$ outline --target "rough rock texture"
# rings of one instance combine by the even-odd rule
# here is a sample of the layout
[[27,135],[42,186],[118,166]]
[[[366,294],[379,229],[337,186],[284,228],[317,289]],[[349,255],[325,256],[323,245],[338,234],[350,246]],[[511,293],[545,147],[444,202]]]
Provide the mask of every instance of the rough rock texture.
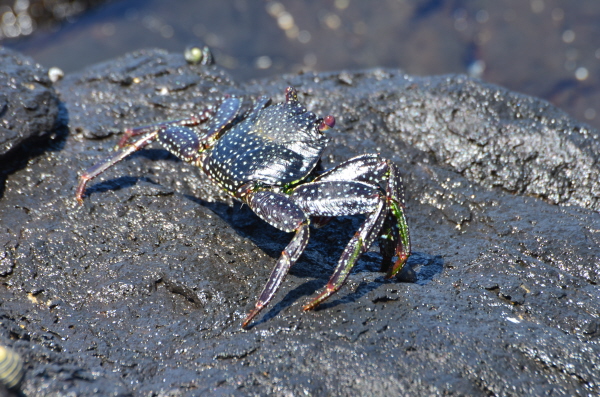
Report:
[[[216,67],[188,66],[180,55],[144,50],[67,77],[55,87],[68,114],[68,129],[59,129],[49,148],[27,160],[4,166],[5,188],[0,201],[0,342],[17,350],[26,362],[27,372],[21,388],[24,395],[208,395],[483,395],[592,395],[600,393],[600,222],[598,194],[598,134],[544,102],[459,76],[416,78],[395,70],[299,75],[241,85],[230,80]],[[224,93],[255,97],[264,93],[282,101],[284,87],[294,84],[309,108],[321,115],[334,114],[338,118],[324,162],[327,167],[359,153],[378,152],[398,163],[405,176],[414,253],[408,263],[417,275],[414,283],[386,280],[378,270],[380,258],[377,248],[363,256],[344,289],[314,312],[302,312],[301,307],[328,279],[344,246],[361,223],[361,217],[343,217],[312,233],[312,241],[273,301],[248,331],[239,329],[241,321],[252,305],[289,236],[272,228],[212,186],[200,172],[157,147],[139,152],[90,183],[83,206],[73,199],[78,172],[99,161],[116,142],[116,135],[98,140],[128,126],[187,115],[192,109],[214,106]]]
[[7,153],[24,142],[46,135],[52,131],[55,126],[59,112],[59,102],[49,80],[46,69],[35,64],[32,59],[0,46],[0,162]]

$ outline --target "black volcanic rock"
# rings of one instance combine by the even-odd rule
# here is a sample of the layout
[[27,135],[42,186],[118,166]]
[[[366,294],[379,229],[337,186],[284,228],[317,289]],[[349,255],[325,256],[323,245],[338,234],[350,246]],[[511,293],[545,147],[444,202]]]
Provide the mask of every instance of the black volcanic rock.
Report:
[[[243,84],[234,82],[217,66],[186,65],[182,55],[151,50],[137,52],[66,77],[54,87],[68,116],[68,133],[56,136],[58,150],[44,150],[7,171],[0,208],[0,342],[20,352],[28,369],[20,389],[24,395],[297,395],[583,395],[600,393],[600,247],[598,132],[575,121],[547,103],[461,76],[417,78],[392,70],[293,75]],[[244,95],[247,107],[260,94],[282,101],[286,85],[294,85],[310,111],[336,115],[337,124],[323,162],[327,168],[359,153],[378,152],[398,163],[404,175],[414,252],[409,260],[414,282],[387,280],[377,271],[381,257],[375,248],[362,257],[342,290],[314,312],[303,312],[300,307],[326,283],[344,246],[362,222],[361,217],[342,217],[313,232],[311,242],[274,299],[248,331],[239,328],[290,236],[274,229],[212,185],[200,172],[157,147],[141,150],[90,183],[83,206],[73,200],[79,172],[105,157],[119,138],[111,135],[130,126],[187,116],[195,110],[214,107],[224,94]]]
[[3,156],[25,142],[40,138],[51,133],[56,126],[59,111],[59,102],[47,74],[47,70],[39,65],[35,64],[33,60],[9,49],[0,46],[0,162],[4,158]]

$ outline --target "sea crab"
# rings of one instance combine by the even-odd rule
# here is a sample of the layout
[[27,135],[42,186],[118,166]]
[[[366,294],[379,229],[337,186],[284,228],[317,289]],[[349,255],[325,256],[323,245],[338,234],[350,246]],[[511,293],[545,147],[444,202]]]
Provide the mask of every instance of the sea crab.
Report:
[[206,175],[229,194],[246,204],[264,221],[285,232],[294,232],[294,236],[283,251],[254,307],[242,323],[244,329],[272,299],[290,268],[300,257],[309,240],[309,225],[322,226],[332,217],[361,214],[366,214],[366,218],[345,248],[333,273],[324,290],[302,308],[312,310],[337,291],[345,282],[356,261],[378,238],[382,257],[382,270],[391,278],[402,269],[411,252],[401,175],[396,165],[376,154],[363,154],[350,159],[327,171],[319,171],[320,157],[330,139],[324,133],[335,125],[334,117],[319,118],[300,103],[296,89],[288,86],[283,103],[272,105],[270,98],[260,97],[250,111],[240,117],[242,99],[235,97],[226,97],[212,117],[204,113],[185,119],[160,123],[126,130],[115,153],[81,174],[75,197],[81,204],[87,182],[139,149],[155,141],[179,158],[201,168]]

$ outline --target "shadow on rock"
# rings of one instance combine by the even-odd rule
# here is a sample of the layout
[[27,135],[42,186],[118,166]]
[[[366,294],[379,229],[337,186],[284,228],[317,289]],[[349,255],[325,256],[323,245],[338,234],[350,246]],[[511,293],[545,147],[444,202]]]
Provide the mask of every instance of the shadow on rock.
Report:
[[[331,299],[323,303],[316,308],[316,312],[329,310],[340,305],[357,302],[367,294],[383,285],[396,285],[400,283],[414,283],[420,285],[425,285],[443,271],[443,260],[441,256],[434,256],[419,252],[414,252],[408,260],[401,272],[394,278],[388,279],[380,272],[368,270],[361,262],[361,258],[350,274],[371,273],[370,281],[360,281],[351,293],[347,291],[347,286],[342,287]],[[324,287],[328,280],[326,274],[322,277],[307,281],[286,293],[286,295],[257,321],[249,329],[277,317],[282,311],[287,309],[295,303],[305,300],[313,295]],[[384,300],[397,300],[397,298],[376,297],[372,303],[378,303]]]
[[2,124],[0,131],[0,198],[4,196],[5,182],[7,176],[25,167],[29,161],[41,155],[46,151],[59,151],[63,148],[65,140],[68,134],[68,113],[64,104],[60,102],[45,69],[29,58],[0,46],[0,93],[0,120]]

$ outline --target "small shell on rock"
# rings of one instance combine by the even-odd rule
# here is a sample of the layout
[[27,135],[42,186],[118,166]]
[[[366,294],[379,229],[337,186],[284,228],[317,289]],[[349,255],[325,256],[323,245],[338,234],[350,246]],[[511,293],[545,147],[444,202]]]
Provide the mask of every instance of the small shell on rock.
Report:
[[23,363],[21,357],[13,350],[4,346],[0,345],[0,382],[4,384],[7,389],[16,388],[20,383],[23,376]]
[[51,67],[48,71],[48,76],[53,83],[54,83],[60,80],[64,77],[64,73],[61,68],[55,67]]
[[343,84],[345,84],[349,86],[352,86],[353,85],[353,81],[352,77],[348,72],[344,71],[342,71],[338,76],[338,81]]
[[191,45],[186,48],[184,52],[184,56],[187,62],[191,64],[210,65],[214,63],[214,59],[210,50],[207,46],[203,46]]

